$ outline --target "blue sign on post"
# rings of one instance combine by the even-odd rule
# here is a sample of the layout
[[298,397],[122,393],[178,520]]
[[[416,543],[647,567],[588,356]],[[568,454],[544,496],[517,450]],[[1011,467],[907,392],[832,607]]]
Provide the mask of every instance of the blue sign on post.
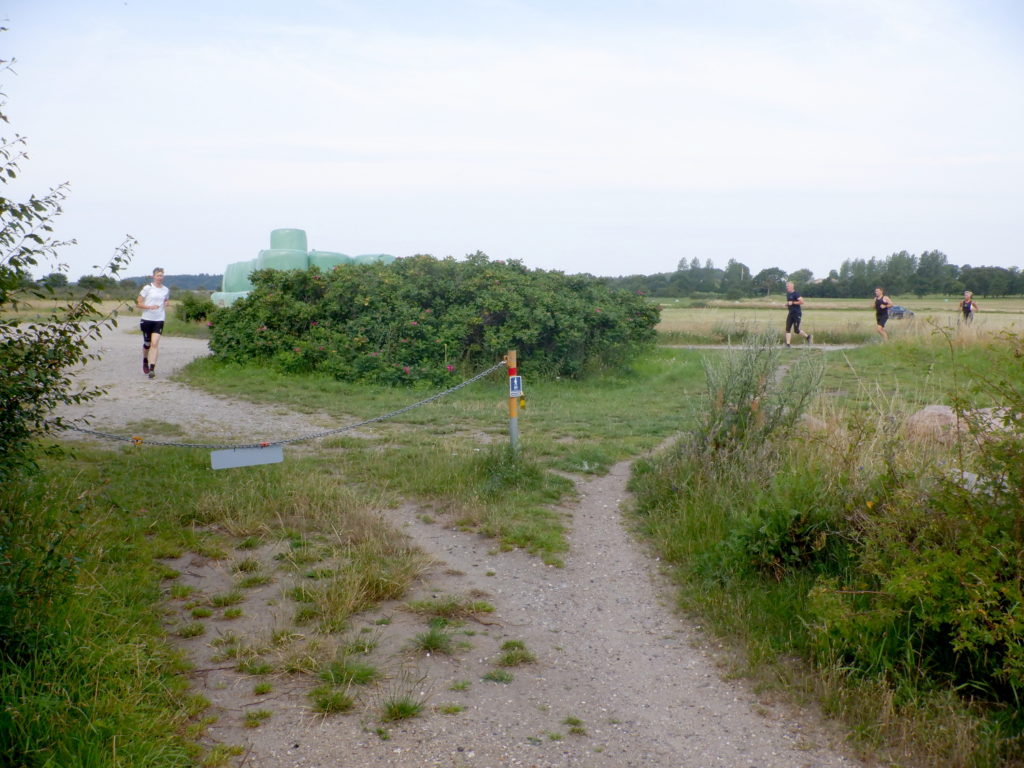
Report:
[[510,398],[515,398],[523,396],[523,390],[522,377],[518,375],[514,376],[509,376],[509,382]]

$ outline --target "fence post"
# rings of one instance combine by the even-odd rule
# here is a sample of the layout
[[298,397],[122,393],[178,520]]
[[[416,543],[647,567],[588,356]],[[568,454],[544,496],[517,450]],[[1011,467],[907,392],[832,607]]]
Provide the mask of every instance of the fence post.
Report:
[[509,424],[510,446],[513,453],[518,451],[518,405],[521,392],[521,379],[517,372],[517,350],[509,350],[506,357],[509,379]]

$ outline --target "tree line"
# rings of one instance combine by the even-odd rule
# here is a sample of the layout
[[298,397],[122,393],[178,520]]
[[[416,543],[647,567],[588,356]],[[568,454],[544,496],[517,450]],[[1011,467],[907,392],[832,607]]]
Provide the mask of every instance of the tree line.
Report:
[[838,270],[831,270],[826,278],[816,279],[810,269],[802,269],[789,273],[777,267],[764,269],[754,275],[746,265],[733,259],[723,268],[717,268],[709,258],[702,264],[699,259],[681,260],[675,272],[600,278],[610,286],[660,297],[720,297],[735,299],[782,294],[787,280],[792,280],[805,297],[850,298],[870,296],[877,285],[883,287],[887,293],[900,295],[957,294],[969,289],[981,297],[1024,295],[1024,274],[1019,267],[952,265],[942,251],[932,250],[916,255],[903,251],[881,258],[845,260]]
[[[55,289],[75,286],[90,291],[112,291],[119,288],[133,291],[152,281],[151,275],[133,277],[117,278],[108,274],[94,275],[83,275],[76,283],[71,283],[63,272],[53,272],[33,282],[27,275],[23,279],[22,288],[38,287],[48,289]],[[199,274],[189,274],[165,275],[165,283],[173,290],[184,290],[193,291],[206,290],[215,291],[220,289],[223,275],[201,273]]]
[[[889,294],[918,296],[940,294],[956,295],[968,289],[981,297],[1024,295],[1024,274],[1019,267],[952,265],[942,251],[932,250],[916,255],[903,251],[881,258],[845,260],[838,270],[831,270],[826,277],[817,279],[809,268],[788,273],[777,266],[754,273],[743,263],[731,259],[724,268],[716,267],[710,258],[702,264],[698,258],[680,260],[675,272],[598,278],[608,286],[658,297],[720,297],[735,299],[782,294],[786,280],[792,280],[804,296],[814,298],[853,298],[870,296],[876,286],[882,286]],[[85,275],[71,285],[64,274],[57,272],[35,281],[36,286],[54,289],[74,285],[87,290],[109,293],[119,288],[131,292],[151,281],[149,276],[129,277],[117,280],[108,275]],[[164,282],[174,290],[187,291],[220,290],[222,275],[204,274],[167,275]]]

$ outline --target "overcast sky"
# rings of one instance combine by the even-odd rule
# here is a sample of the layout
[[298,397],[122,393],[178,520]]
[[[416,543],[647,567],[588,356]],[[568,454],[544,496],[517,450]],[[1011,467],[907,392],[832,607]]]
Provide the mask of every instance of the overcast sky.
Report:
[[12,132],[28,136],[30,157],[18,182],[3,193],[17,199],[69,180],[72,189],[57,234],[79,241],[62,252],[72,279],[94,271],[128,232],[141,241],[129,274],[145,274],[158,264],[171,273],[222,272],[227,263],[255,257],[276,227],[304,228],[311,248],[348,253],[457,256],[481,250],[494,259],[520,259],[529,267],[608,275],[673,271],[681,259],[739,260],[751,268],[811,269],[821,278],[846,259],[939,249],[955,264],[1023,265],[1024,257],[1024,3],[1015,0],[328,0],[3,0],[0,58],[16,58],[15,73],[0,74]]

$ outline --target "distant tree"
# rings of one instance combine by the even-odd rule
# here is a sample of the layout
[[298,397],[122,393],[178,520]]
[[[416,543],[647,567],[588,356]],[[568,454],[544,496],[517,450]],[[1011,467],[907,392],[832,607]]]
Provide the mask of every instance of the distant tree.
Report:
[[753,279],[753,284],[758,293],[765,296],[770,296],[772,292],[780,292],[785,289],[786,275],[785,271],[776,267],[761,270]]
[[1014,283],[1016,277],[1007,268],[986,266],[978,267],[964,266],[960,272],[960,280],[964,288],[984,297],[993,296],[1003,296],[1008,295],[1011,287]]
[[60,272],[53,272],[40,279],[39,284],[43,287],[52,290],[58,288],[66,287],[68,284],[68,280],[66,275]]
[[753,291],[753,282],[750,272],[749,267],[733,259],[729,259],[721,284],[722,290],[728,299],[737,299],[752,295]]
[[1024,294],[1024,276],[1019,267],[1014,266],[1008,269],[1009,277],[1009,286],[1008,291],[1010,295],[1020,295]]
[[882,275],[882,283],[889,294],[904,294],[913,290],[918,266],[917,257],[904,250],[893,254],[887,258],[884,264]]
[[794,271],[788,275],[788,279],[801,288],[806,288],[813,280],[813,272],[809,269],[804,268]]
[[955,268],[948,264],[946,255],[939,250],[925,251],[918,257],[917,270],[913,282],[913,292],[918,296],[940,293],[950,293],[949,289],[955,278]]
[[670,287],[671,293],[663,294],[667,296],[688,296],[696,290],[697,282],[697,278],[689,269],[678,271],[670,276]]
[[93,291],[102,290],[115,287],[118,283],[114,278],[108,275],[84,275],[77,282],[78,286],[87,290]]
[[[196,274],[174,274],[166,273],[164,284],[177,290],[207,290],[214,291],[219,290],[222,284],[223,275],[202,273]],[[122,282],[131,282],[138,286],[148,284],[151,280],[151,275],[126,277]]]
[[838,295],[842,296],[853,297],[871,296],[874,288],[880,286],[888,289],[884,282],[883,263],[874,258],[867,261],[862,259],[848,260],[844,261],[839,269]]

